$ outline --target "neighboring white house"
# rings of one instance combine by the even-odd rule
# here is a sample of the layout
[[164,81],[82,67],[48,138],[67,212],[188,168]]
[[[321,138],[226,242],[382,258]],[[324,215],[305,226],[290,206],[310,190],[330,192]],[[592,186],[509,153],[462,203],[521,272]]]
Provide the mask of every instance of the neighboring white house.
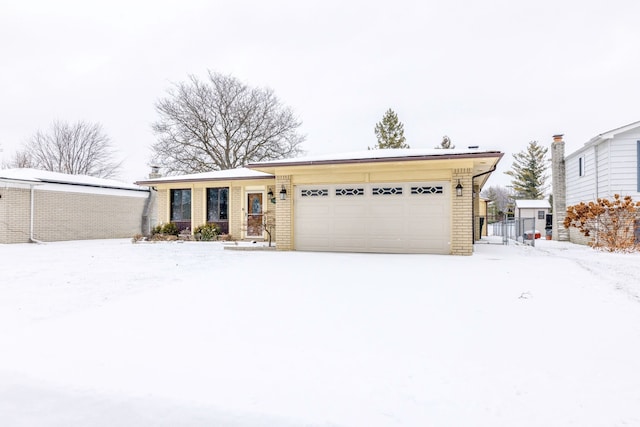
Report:
[[595,200],[599,198],[613,198],[614,194],[629,195],[635,200],[640,200],[640,126],[640,121],[600,134],[589,141],[580,149],[565,157],[566,181],[566,206],[574,205],[582,201],[586,202]]
[[545,236],[546,216],[550,213],[551,207],[548,200],[515,200],[515,209],[514,216],[519,219],[528,219],[535,218],[535,230],[539,231],[542,236]]
[[[580,149],[564,157],[564,142],[561,135],[555,135],[552,147],[552,166],[554,173],[554,226],[559,230],[563,229],[562,223],[567,207],[583,202],[587,203],[600,198],[612,199],[615,194],[632,197],[634,201],[640,201],[640,120],[598,135],[590,140]],[[572,227],[569,238],[573,242],[583,243],[587,240]],[[564,192],[562,186],[567,186]]]

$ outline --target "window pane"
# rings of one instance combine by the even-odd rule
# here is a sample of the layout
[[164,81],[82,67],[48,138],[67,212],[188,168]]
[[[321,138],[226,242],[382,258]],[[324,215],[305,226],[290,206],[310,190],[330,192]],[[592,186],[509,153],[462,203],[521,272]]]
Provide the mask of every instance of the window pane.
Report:
[[182,219],[185,220],[190,220],[191,218],[191,191],[189,190],[182,190]]
[[228,188],[207,188],[207,221],[210,222],[224,221],[228,220]]
[[214,222],[219,220],[219,212],[218,208],[219,204],[218,198],[219,192],[217,188],[208,188],[207,191],[207,222]]
[[222,188],[221,190],[220,188],[219,199],[219,219],[222,220],[228,220],[228,188]]
[[171,190],[171,213],[170,215],[171,221],[187,221],[191,219],[191,191],[187,189],[178,189],[176,190]]

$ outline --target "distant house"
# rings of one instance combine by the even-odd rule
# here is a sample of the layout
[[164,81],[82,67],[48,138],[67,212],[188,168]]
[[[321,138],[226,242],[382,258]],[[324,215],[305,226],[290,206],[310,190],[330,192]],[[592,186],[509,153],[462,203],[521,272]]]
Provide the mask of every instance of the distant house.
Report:
[[143,232],[143,216],[152,214],[151,210],[154,204],[150,202],[150,189],[113,180],[103,179],[87,176],[72,175],[29,169],[0,169],[0,243],[24,243],[32,241],[57,241],[91,239],[124,238]]
[[569,240],[584,244],[587,240],[574,228],[567,231],[562,225],[567,207],[582,202],[594,201],[600,198],[612,199],[615,194],[630,196],[636,201],[640,201],[640,121],[599,134],[585,143],[583,147],[571,154],[564,156],[564,143],[562,135],[555,135],[552,145],[552,170],[554,193],[554,236],[560,240]]
[[535,226],[531,228],[540,231],[541,236],[544,236],[546,223],[546,216],[550,213],[551,207],[550,203],[546,200],[515,200],[515,206],[514,217],[520,219],[535,219]]
[[473,251],[473,242],[480,238],[480,191],[503,154],[497,151],[481,151],[477,149],[394,149],[379,150],[280,160],[250,164],[246,168],[144,180],[137,183],[158,189],[159,222],[175,222],[182,229],[192,229],[205,223],[215,222],[236,240],[265,238],[262,225],[269,216],[274,224],[277,250],[445,254],[470,255]]

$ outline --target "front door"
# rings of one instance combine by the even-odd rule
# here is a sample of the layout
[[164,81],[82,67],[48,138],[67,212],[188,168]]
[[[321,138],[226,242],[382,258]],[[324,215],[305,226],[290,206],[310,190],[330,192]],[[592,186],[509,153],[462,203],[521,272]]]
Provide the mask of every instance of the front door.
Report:
[[247,193],[247,237],[263,237],[263,197],[262,193]]

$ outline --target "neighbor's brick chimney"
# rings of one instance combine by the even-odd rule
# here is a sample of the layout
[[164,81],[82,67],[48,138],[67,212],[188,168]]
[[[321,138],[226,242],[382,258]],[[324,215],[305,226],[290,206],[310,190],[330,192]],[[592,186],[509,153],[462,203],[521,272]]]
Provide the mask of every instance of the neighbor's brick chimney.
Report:
[[151,171],[148,177],[149,179],[153,179],[161,177],[161,175],[159,172],[160,167],[158,166],[151,166]]
[[551,147],[552,178],[553,198],[553,213],[552,236],[553,240],[564,241],[569,241],[569,232],[563,225],[566,214],[566,182],[565,161],[564,157],[565,145],[562,134],[557,134],[553,136],[553,141]]

